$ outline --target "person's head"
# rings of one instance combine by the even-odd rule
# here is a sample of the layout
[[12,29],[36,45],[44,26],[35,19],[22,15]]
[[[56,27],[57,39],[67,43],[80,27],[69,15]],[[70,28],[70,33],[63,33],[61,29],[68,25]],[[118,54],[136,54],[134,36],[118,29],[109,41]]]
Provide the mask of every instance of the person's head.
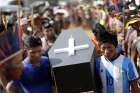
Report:
[[129,16],[129,12],[130,12],[128,8],[126,8],[125,11],[125,16],[128,17]]
[[53,39],[55,34],[53,24],[54,26],[54,21],[50,19],[45,19],[42,24],[43,24],[43,31],[45,38],[52,39]]
[[95,29],[94,27],[92,32],[95,34],[95,35],[98,41],[99,39],[101,34],[105,32],[106,30],[106,28],[102,25],[100,23],[96,23],[98,24],[95,24]]
[[139,31],[140,22],[138,21],[130,25],[132,26],[132,27],[138,31]]
[[104,32],[101,36],[100,34],[100,39],[99,40],[101,48],[101,51],[106,58],[110,60],[111,59],[115,57],[116,57],[117,53],[116,48],[118,44],[117,37],[117,35],[113,33],[109,32]]
[[4,72],[0,72],[1,73],[3,73],[4,77],[8,80],[18,80],[19,79],[21,74],[22,74],[23,67],[22,60],[23,54],[23,50],[19,50],[19,51],[8,57],[4,60],[0,62],[0,71],[2,71]]
[[60,12],[57,12],[55,15],[54,20],[57,21],[62,21],[64,18],[64,13]]
[[53,39],[55,36],[54,28],[52,27],[48,27],[50,28],[44,29],[43,34],[44,32],[44,37],[48,39],[49,40]]
[[47,8],[45,12],[44,10],[44,16],[47,17],[55,17],[53,16],[54,14],[53,9],[49,8]]
[[110,16],[113,17],[115,17],[115,10],[112,9],[110,12]]
[[41,51],[42,45],[42,43],[40,38],[35,36],[29,36],[25,38],[24,42],[25,48],[27,52],[27,56],[29,57],[30,61],[39,61],[42,54],[42,49]]
[[69,19],[67,18],[65,18],[64,23],[64,27],[62,28],[67,29],[70,27],[70,23],[71,23]]

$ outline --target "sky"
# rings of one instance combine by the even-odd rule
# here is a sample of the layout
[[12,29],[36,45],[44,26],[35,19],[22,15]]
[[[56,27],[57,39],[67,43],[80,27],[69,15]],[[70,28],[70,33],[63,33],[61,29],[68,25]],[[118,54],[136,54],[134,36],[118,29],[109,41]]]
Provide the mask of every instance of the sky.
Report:
[[13,1],[14,0],[0,0],[0,6],[4,6],[8,5],[8,3],[9,1]]

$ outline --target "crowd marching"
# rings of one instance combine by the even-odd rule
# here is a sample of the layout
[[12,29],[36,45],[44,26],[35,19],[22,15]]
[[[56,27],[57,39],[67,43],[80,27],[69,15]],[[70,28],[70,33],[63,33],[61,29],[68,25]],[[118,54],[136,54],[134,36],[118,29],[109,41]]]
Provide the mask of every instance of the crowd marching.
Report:
[[54,83],[55,82],[51,73],[51,66],[49,62],[48,53],[49,50],[53,45],[55,41],[59,36],[61,32],[65,31],[67,29],[80,27],[84,29],[87,35],[92,41],[95,46],[96,50],[96,71],[101,81],[98,87],[101,87],[94,93],[140,93],[140,81],[139,77],[140,71],[140,11],[140,5],[136,2],[137,0],[101,0],[94,1],[91,3],[83,2],[79,2],[76,0],[72,2],[66,2],[62,4],[54,5],[48,5],[45,3],[41,3],[37,5],[32,9],[28,8],[18,7],[16,11],[6,11],[6,9],[0,9],[0,73],[0,93],[57,93],[57,89]]

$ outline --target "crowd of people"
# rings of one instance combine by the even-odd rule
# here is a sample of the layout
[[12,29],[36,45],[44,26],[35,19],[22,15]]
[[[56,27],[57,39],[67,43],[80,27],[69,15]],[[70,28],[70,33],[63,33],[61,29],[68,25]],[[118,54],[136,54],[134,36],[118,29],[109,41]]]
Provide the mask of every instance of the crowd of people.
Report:
[[49,59],[48,52],[55,42],[61,33],[67,29],[75,28],[80,27],[84,29],[87,35],[91,40],[95,46],[96,52],[96,56],[95,60],[96,65],[95,68],[95,72],[99,78],[98,77],[99,81],[97,85],[98,89],[94,92],[101,93],[140,93],[140,82],[139,78],[140,70],[140,39],[139,35],[140,31],[140,6],[136,4],[135,0],[133,0],[130,2],[114,2],[117,1],[122,1],[120,0],[106,0],[99,3],[95,4],[75,2],[71,2],[61,5],[56,6],[52,6],[38,5],[38,11],[33,13],[29,10],[22,10],[20,15],[16,12],[8,12],[1,11],[0,19],[0,93],[57,93],[57,89],[54,78],[52,74],[51,64],[49,63]]

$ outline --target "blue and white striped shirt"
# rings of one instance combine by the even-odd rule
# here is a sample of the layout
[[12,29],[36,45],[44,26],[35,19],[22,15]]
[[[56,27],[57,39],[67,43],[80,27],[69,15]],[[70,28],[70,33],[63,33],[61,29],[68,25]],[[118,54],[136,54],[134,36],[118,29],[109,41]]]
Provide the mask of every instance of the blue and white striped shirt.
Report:
[[101,57],[97,59],[96,64],[96,68],[101,78],[101,79],[103,86],[102,93],[129,93],[130,86],[129,81],[137,79],[139,77],[133,62],[131,62],[131,60],[126,57],[122,55],[121,55],[114,60],[112,61],[107,60],[104,56],[101,56]]

